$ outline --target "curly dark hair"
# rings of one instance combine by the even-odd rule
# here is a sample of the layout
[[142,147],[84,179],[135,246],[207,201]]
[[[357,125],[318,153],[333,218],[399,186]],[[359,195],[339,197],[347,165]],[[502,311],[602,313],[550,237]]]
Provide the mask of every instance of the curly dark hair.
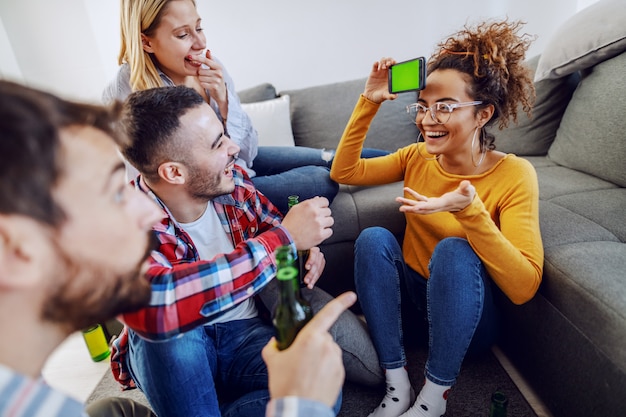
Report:
[[[531,116],[531,109],[535,96],[534,87],[529,70],[524,62],[526,52],[534,38],[527,34],[517,35],[524,22],[503,20],[498,22],[483,22],[474,27],[466,26],[460,31],[438,44],[436,51],[428,61],[427,69],[428,73],[445,69],[454,69],[467,75],[469,79],[469,95],[475,100],[484,102],[482,106],[492,104],[496,110],[487,125],[494,125],[497,120],[499,129],[505,128],[511,118],[516,123],[518,107],[521,103],[522,110]],[[481,150],[486,149],[491,150],[495,149],[494,136],[484,129],[481,138]]]

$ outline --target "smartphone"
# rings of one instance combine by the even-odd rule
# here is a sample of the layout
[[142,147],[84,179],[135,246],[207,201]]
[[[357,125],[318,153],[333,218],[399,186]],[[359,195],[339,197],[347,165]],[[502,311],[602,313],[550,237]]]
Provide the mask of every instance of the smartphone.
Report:
[[417,91],[422,89],[425,87],[426,75],[425,57],[419,57],[414,59],[409,60],[395,64],[389,67],[388,74],[388,86],[389,92],[393,94],[411,91]]

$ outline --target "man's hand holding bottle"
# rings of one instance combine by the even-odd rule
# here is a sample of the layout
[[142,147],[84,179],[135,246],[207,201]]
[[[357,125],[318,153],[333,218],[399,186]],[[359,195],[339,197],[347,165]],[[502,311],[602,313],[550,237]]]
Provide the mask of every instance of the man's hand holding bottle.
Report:
[[323,254],[317,246],[332,235],[332,227],[334,222],[329,205],[328,199],[321,197],[314,197],[314,198],[306,200],[290,208],[283,220],[282,224],[291,236],[298,250],[309,250],[309,254],[305,264],[307,272],[303,280],[309,289],[313,287],[323,272],[326,262]]
[[328,331],[338,317],[356,301],[356,294],[352,292],[346,292],[325,305],[299,333],[291,346],[283,351],[278,350],[276,341],[273,337],[261,352],[268,369],[270,396],[274,399],[293,396],[320,402],[332,408],[336,402],[345,377],[345,370],[343,365],[341,349],[335,342]]

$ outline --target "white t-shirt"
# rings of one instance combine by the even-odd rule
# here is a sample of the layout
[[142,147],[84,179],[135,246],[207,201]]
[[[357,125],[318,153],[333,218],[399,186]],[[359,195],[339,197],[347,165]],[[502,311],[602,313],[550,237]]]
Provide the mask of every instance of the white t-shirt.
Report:
[[[233,252],[234,246],[224,230],[222,225],[213,205],[209,202],[205,211],[200,218],[193,222],[189,223],[181,223],[181,227],[188,233],[194,244],[202,260],[210,260],[219,254]],[[236,320],[252,318],[257,316],[258,312],[255,304],[252,298],[250,298],[233,308],[225,312],[215,319],[206,324],[208,325]]]

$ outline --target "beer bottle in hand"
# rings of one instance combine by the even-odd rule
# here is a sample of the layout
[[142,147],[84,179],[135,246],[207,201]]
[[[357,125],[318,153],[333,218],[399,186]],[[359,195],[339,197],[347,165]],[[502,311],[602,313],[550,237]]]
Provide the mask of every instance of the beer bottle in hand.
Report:
[[[296,259],[298,271],[298,282],[300,287],[306,287],[306,282],[305,284],[304,277],[307,272],[305,265],[309,255],[309,250],[298,250]],[[288,209],[299,203],[299,195],[289,195],[288,198]]]
[[290,346],[299,331],[312,317],[312,310],[310,304],[300,296],[300,288],[297,281],[298,272],[295,266],[294,254],[290,246],[281,246],[275,251],[277,266],[277,279],[279,290],[279,299],[273,315],[273,323],[275,328],[278,347],[279,350],[283,350]]

